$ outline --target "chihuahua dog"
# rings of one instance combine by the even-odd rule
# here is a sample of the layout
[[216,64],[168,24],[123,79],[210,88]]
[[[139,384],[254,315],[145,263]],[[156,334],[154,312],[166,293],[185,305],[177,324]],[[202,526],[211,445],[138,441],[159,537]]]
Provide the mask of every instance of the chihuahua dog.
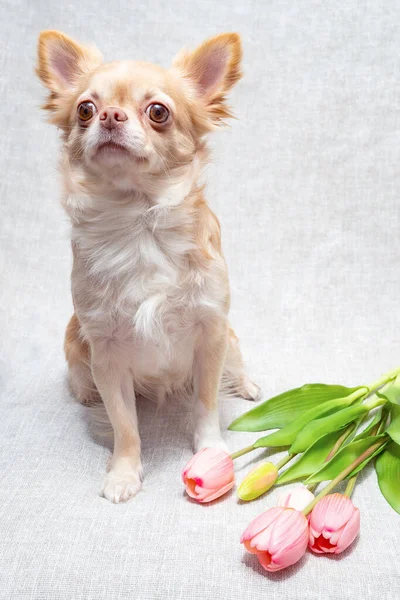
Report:
[[101,494],[115,504],[136,495],[141,485],[140,441],[135,406],[135,395],[159,400],[184,391],[194,394],[194,448],[225,447],[220,433],[217,400],[222,383],[234,393],[248,399],[257,399],[260,389],[247,378],[237,338],[228,323],[230,296],[227,270],[221,247],[219,222],[207,204],[198,178],[207,159],[206,136],[231,115],[226,102],[226,93],[240,78],[241,45],[239,35],[230,32],[209,39],[193,52],[180,52],[169,70],[148,63],[128,61],[104,63],[98,49],[78,43],[58,31],[43,31],[39,38],[37,74],[50,93],[44,108],[50,113],[50,121],[62,130],[63,205],[72,223],[72,292],[75,311],[66,329],[65,350],[72,389],[80,403],[103,402],[114,432],[114,449]]

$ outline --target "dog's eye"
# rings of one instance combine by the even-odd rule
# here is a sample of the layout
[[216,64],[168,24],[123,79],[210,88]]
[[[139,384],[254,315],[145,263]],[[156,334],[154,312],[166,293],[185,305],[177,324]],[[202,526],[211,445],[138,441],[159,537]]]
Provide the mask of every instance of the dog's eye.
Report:
[[95,106],[92,102],[86,101],[87,102],[82,102],[78,107],[78,117],[83,121],[87,121],[91,119],[96,111],[96,107]]
[[166,122],[169,116],[169,111],[163,104],[153,103],[147,108],[146,112],[151,121],[158,123],[162,123]]

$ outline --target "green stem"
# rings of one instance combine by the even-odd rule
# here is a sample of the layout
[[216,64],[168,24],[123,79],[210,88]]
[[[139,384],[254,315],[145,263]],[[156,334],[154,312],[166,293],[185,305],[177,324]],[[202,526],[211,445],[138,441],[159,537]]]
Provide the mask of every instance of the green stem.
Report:
[[381,387],[398,376],[400,373],[400,369],[398,366],[398,368],[382,376],[376,381],[372,384],[368,386],[368,387],[371,392]]
[[362,398],[363,400],[371,394],[370,389],[366,386],[364,386],[359,389],[357,389],[351,394],[347,397],[351,402],[352,403],[354,399],[355,400]]
[[368,419],[369,414],[368,412],[366,413],[361,415],[358,420],[355,421],[355,430],[357,431],[362,424]]
[[384,408],[382,411],[382,415],[380,419],[372,429],[369,435],[372,436],[376,436],[383,432],[385,429],[387,418],[387,412]]
[[386,405],[388,401],[384,398],[382,398],[376,397],[378,398],[372,398],[366,402],[361,405],[369,412],[374,409],[380,406]]
[[[400,375],[400,367],[382,376],[372,384],[368,386],[364,386],[351,394],[350,397],[355,400],[363,397],[367,397],[371,392],[383,386],[394,379],[396,376]],[[366,407],[368,412],[379,406],[382,406],[388,402],[384,399],[378,398],[376,399],[371,399],[362,406]],[[232,461],[256,449],[253,444],[231,454]],[[295,455],[289,455],[281,465],[282,466],[291,459]],[[345,435],[343,434],[340,439],[342,444],[351,432]],[[339,447],[338,442],[334,446],[336,452]],[[333,455],[333,448],[329,455],[331,459]]]
[[[366,415],[365,415],[356,422],[351,423],[345,430],[344,432],[337,441],[328,455],[324,462],[326,463],[329,462],[338,451],[347,439],[359,426],[361,422],[365,419]],[[306,488],[313,493],[318,484],[311,484]]]
[[349,480],[345,490],[344,495],[350,498],[354,489],[356,482],[358,474],[357,474],[352,477]]
[[309,514],[316,504],[326,495],[332,490],[344,479],[358,466],[367,458],[373,454],[377,449],[386,445],[390,438],[387,436],[374,444],[363,453],[348,466],[322,490],[308,506],[302,511],[305,516]]
[[297,455],[295,454],[288,454],[288,455],[283,457],[276,465],[276,468],[279,470]]
[[371,435],[378,435],[382,433],[386,428],[386,425],[388,417],[388,411],[384,408],[382,412],[382,417],[376,428],[374,428],[374,433]]
[[332,448],[324,462],[329,462],[334,455],[335,455],[342,445],[351,434],[354,430],[356,428],[356,424],[355,423],[351,423],[344,431],[343,433],[338,439]]
[[234,460],[239,457],[248,453],[254,450],[255,449],[253,445],[251,445],[231,454],[230,457],[231,455],[232,460]]

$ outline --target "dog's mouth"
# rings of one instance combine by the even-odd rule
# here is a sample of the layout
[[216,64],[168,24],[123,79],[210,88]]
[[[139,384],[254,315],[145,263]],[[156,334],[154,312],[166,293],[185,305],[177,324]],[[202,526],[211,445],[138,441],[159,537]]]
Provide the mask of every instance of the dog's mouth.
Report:
[[149,160],[144,156],[138,155],[134,153],[132,149],[125,145],[114,141],[105,141],[98,144],[95,154],[98,155],[113,155],[116,157],[119,155],[128,157],[136,162],[140,163],[144,163]]

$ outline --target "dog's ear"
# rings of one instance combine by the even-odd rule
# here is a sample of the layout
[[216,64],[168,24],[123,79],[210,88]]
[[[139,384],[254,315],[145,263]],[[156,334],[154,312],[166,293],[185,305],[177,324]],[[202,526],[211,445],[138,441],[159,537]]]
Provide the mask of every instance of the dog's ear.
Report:
[[207,40],[193,52],[182,51],[175,59],[173,65],[194,85],[196,94],[204,103],[209,116],[212,122],[217,126],[224,118],[232,116],[228,107],[225,102],[227,93],[242,76],[240,66],[242,55],[240,36],[235,33],[224,33]]
[[97,48],[88,46],[83,46],[62,33],[57,31],[42,31],[39,37],[38,50],[38,61],[36,72],[41,81],[51,92],[53,97],[61,96],[73,91],[79,79],[82,75],[91,71],[102,63],[102,57]]

